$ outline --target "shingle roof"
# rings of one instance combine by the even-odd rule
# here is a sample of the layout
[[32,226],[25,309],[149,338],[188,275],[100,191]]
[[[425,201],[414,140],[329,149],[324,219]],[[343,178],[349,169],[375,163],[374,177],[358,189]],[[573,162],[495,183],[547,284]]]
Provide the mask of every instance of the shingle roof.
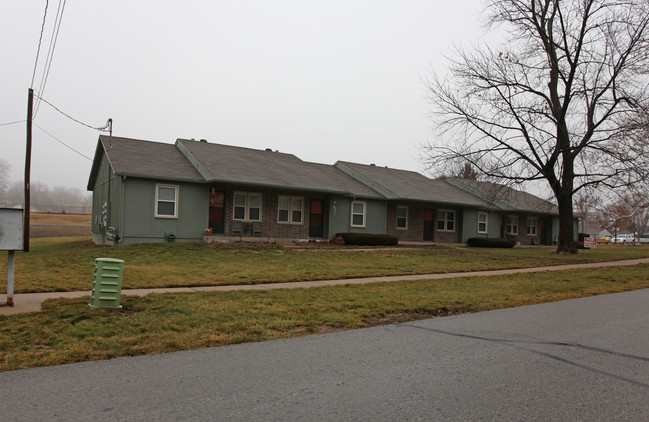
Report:
[[339,161],[334,165],[341,170],[353,175],[390,199],[396,199],[445,203],[489,208],[489,204],[483,200],[440,180],[431,179],[421,174],[411,171],[347,162]]
[[[115,174],[126,176],[193,182],[203,182],[204,178],[200,174],[174,145],[128,138],[101,135],[97,146],[96,161],[100,152],[104,150]],[[93,164],[88,188],[91,189],[96,175],[95,164]]]
[[221,182],[316,191],[335,192],[367,197],[382,198],[376,192],[345,174],[328,165],[306,162],[293,155],[270,150],[258,150],[206,142],[178,139],[176,145],[198,168],[200,172],[208,182]]
[[456,178],[449,178],[445,181],[476,196],[477,196],[489,201],[505,211],[521,211],[539,213],[558,214],[558,209],[556,205],[550,202],[529,193],[517,190],[505,185],[495,183]]
[[303,161],[294,155],[270,150],[259,150],[190,140],[178,139],[175,145],[135,139],[101,135],[99,139],[87,189],[93,189],[99,166],[99,158],[105,153],[115,174],[119,175],[163,180],[202,183],[220,182],[234,184],[296,190],[328,192],[367,198],[390,199],[431,202],[483,208],[497,208],[507,211],[520,211],[558,213],[557,207],[553,204],[535,196],[503,185],[452,178],[443,181],[430,178],[415,172],[341,161],[337,162],[334,166]]

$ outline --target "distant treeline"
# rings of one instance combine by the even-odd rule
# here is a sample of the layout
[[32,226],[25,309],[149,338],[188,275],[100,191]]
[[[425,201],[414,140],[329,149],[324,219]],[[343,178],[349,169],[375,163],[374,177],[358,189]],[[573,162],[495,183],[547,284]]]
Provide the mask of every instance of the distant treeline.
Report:
[[[56,186],[52,188],[41,182],[32,182],[30,188],[30,196],[31,210],[35,212],[58,213],[83,214],[90,214],[92,210],[91,207],[91,194],[81,190],[82,189]],[[17,207],[24,208],[24,181],[18,181],[7,184],[0,179],[0,207],[12,208]]]

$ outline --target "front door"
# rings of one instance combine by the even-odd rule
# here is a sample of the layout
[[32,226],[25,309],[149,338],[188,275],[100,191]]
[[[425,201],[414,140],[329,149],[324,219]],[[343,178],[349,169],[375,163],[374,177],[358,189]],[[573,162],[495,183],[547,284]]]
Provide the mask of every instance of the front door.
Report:
[[540,218],[539,221],[539,236],[540,244],[548,245],[549,244],[547,236],[547,226],[546,219],[544,218]]
[[224,216],[224,192],[216,192],[213,188],[210,193],[209,208],[209,227],[213,229],[213,234],[219,234],[221,235],[225,233]]
[[430,209],[424,209],[424,226],[423,241],[434,241],[434,211]]
[[309,233],[309,237],[318,238],[324,238],[324,200],[316,199],[312,199],[310,202],[310,214]]

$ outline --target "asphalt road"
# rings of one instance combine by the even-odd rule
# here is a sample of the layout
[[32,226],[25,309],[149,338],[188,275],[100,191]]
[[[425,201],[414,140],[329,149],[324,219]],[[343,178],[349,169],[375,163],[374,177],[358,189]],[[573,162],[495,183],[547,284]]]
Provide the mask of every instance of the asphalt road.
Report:
[[240,345],[177,353],[0,373],[0,419],[8,421],[112,421],[243,420],[247,421],[432,420],[603,420],[649,420],[649,289],[630,292],[524,307],[262,343]]

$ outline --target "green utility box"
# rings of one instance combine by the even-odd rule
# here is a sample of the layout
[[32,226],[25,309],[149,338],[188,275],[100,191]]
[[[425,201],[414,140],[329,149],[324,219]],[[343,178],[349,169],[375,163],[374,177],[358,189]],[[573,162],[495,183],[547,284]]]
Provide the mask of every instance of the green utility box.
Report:
[[118,309],[123,308],[120,304],[122,282],[124,267],[124,260],[109,258],[97,258],[95,261],[95,268],[90,306],[93,310],[101,308]]

